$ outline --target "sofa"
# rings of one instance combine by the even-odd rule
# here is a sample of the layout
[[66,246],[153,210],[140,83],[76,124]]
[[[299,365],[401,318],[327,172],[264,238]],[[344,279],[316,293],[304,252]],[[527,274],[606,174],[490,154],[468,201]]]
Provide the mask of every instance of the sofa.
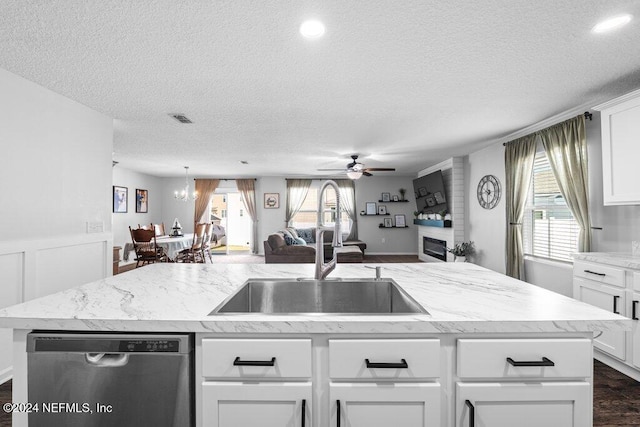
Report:
[[[265,263],[314,263],[316,251],[315,232],[315,228],[300,230],[289,228],[269,235],[266,241],[264,241]],[[345,253],[340,253],[338,257],[338,262],[362,262],[362,258],[367,247],[365,242],[358,240],[343,241],[343,247],[348,248]],[[323,238],[324,243],[322,248],[325,260],[330,260],[333,256],[333,247],[331,246],[333,237],[333,231],[325,231]],[[292,235],[299,240],[295,243],[290,240]],[[296,232],[301,231],[301,235],[305,236],[304,240]]]
[[213,224],[212,228],[210,246],[211,248],[215,248],[221,246],[226,245],[226,237],[225,228],[217,224]]

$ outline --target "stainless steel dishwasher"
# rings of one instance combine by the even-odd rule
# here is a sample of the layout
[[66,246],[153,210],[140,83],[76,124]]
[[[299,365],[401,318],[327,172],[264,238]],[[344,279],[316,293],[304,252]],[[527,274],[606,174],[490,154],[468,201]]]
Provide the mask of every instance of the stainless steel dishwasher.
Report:
[[195,426],[194,409],[193,336],[189,334],[120,334],[33,332],[27,337],[28,381],[28,398],[30,404],[38,404],[37,411],[29,413],[29,426],[99,427],[124,426]]

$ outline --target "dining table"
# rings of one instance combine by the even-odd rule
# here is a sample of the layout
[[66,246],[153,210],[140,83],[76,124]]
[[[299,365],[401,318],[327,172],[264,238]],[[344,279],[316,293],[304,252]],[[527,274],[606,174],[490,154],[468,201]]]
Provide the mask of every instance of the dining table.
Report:
[[160,236],[156,237],[156,244],[164,248],[164,251],[167,255],[170,260],[173,261],[179,252],[184,249],[191,247],[193,240],[193,233],[187,233],[180,236]]

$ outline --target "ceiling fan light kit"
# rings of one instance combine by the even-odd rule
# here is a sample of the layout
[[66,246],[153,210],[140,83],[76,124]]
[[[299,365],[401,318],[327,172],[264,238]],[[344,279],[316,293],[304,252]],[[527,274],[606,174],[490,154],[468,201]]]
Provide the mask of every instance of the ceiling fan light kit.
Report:
[[353,180],[357,180],[363,176],[372,176],[371,171],[395,171],[395,168],[365,168],[363,163],[357,162],[358,155],[351,155],[352,162],[346,165],[346,169],[318,169],[318,171],[341,171],[346,173],[347,177]]

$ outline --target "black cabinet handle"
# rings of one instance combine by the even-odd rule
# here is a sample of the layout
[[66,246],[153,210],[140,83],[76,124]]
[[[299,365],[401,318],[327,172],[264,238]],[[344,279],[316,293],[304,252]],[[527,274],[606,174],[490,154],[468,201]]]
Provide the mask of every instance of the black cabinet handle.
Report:
[[475,408],[473,404],[468,400],[465,400],[465,404],[469,409],[469,427],[474,427],[475,425]]
[[337,427],[340,427],[341,418],[341,414],[340,410],[341,410],[340,400],[336,400],[337,408]]
[[605,273],[600,273],[588,270],[584,270],[585,274],[586,273],[597,275],[603,277],[607,276],[606,275]]
[[614,295],[613,298],[613,313],[616,314],[620,314],[618,311],[617,304],[618,300],[620,297],[616,295]]
[[637,316],[637,307],[638,301],[634,300],[633,302],[632,300],[632,319],[635,320],[640,320]]
[[305,423],[306,413],[305,415],[306,409],[306,399],[303,399],[302,402],[302,416],[301,427],[305,427]]
[[274,366],[275,364],[276,358],[272,356],[271,360],[263,361],[256,361],[240,360],[240,357],[236,357],[233,363],[234,366]]
[[378,368],[399,369],[397,368],[403,369],[407,369],[408,365],[405,359],[404,358],[398,363],[380,363],[370,362],[369,359],[365,359],[366,365],[366,367],[371,369],[374,368]]
[[542,361],[514,361],[511,357],[507,357],[506,360],[508,363],[515,367],[536,367],[555,366],[555,363],[546,357],[542,357]]

